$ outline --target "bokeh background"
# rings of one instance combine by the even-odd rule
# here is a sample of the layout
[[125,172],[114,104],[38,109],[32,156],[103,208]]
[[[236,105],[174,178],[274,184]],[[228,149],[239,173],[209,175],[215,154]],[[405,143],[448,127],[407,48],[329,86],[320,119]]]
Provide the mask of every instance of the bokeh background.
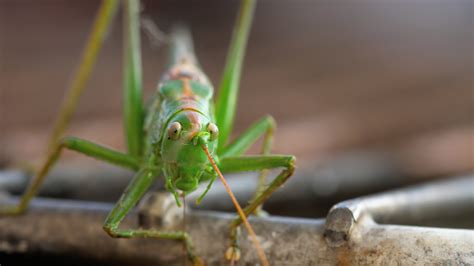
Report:
[[[389,158],[398,172],[416,181],[462,174],[473,170],[473,2],[468,0],[438,1],[377,1],[373,0],[345,1],[280,0],[259,2],[248,46],[238,104],[235,132],[241,132],[254,121],[266,114],[274,115],[278,123],[274,152],[292,154],[298,157],[298,171],[309,171],[340,157],[360,158],[370,153],[369,159]],[[65,90],[77,65],[99,1],[26,1],[0,0],[0,162],[5,166],[23,162],[37,162],[45,150],[45,144]],[[68,134],[92,140],[119,149],[124,150],[121,111],[121,19],[117,17],[103,49],[90,82],[81,100]],[[144,1],[143,14],[153,20],[165,34],[176,21],[190,24],[195,38],[195,47],[199,60],[216,87],[219,83],[239,1],[217,1],[197,1]],[[143,34],[142,45],[145,95],[149,96],[154,90],[166,63],[167,53],[166,44],[155,45]],[[67,153],[64,160],[82,160],[93,163],[90,159]],[[349,179],[353,168],[350,164],[346,171]]]

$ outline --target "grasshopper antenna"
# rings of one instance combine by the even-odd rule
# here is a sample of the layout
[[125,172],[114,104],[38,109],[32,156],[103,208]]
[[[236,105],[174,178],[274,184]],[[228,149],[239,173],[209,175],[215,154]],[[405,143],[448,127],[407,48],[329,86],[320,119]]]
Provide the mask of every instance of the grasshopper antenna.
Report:
[[241,207],[237,201],[226,180],[220,171],[210,153],[206,145],[202,143],[202,147],[215,171],[218,175],[231,199],[236,208],[238,213],[242,220],[254,244],[259,256],[261,263],[265,266],[269,266],[269,264],[265,254],[260,244],[252,227],[248,221]]
[[142,15],[140,19],[140,25],[142,29],[145,33],[149,40],[151,44],[152,48],[159,48],[164,45],[169,43],[171,41],[170,40],[169,36],[158,27],[151,17],[146,15]]

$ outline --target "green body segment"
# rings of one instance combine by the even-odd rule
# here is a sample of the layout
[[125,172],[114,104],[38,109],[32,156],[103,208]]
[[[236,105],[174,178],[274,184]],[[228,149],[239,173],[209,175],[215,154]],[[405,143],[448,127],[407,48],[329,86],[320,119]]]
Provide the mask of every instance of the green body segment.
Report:
[[[217,147],[217,140],[212,138],[208,126],[215,123],[212,105],[213,88],[208,79],[199,67],[194,53],[190,35],[188,31],[180,27],[175,29],[171,35],[171,52],[169,68],[162,77],[159,83],[152,102],[148,108],[145,127],[146,137],[145,158],[153,154],[159,157],[159,163],[163,169],[163,173],[166,179],[167,189],[176,195],[178,189],[185,193],[193,192],[198,186],[199,182],[209,180],[214,174],[200,145],[205,143],[213,154]],[[169,128],[173,123],[177,123],[181,126],[179,136],[175,139],[171,139],[168,133]]]

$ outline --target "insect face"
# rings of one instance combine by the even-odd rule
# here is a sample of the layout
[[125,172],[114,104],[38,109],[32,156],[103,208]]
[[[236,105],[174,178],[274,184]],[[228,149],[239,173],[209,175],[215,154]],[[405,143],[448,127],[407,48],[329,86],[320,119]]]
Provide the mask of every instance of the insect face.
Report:
[[213,173],[208,160],[200,145],[206,145],[213,154],[217,145],[218,128],[210,119],[198,112],[189,110],[191,111],[183,111],[175,116],[168,124],[162,140],[161,151],[161,157],[165,165],[164,170],[166,178],[172,180],[172,185],[174,189],[178,189],[188,193],[194,191],[197,187],[200,181],[207,180]]

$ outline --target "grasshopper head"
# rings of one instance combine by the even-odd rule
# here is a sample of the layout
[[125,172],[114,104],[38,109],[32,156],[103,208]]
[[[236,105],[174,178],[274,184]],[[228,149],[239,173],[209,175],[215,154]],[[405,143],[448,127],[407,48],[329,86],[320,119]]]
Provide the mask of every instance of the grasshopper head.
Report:
[[201,145],[205,144],[211,153],[215,152],[217,145],[217,140],[218,130],[216,125],[210,121],[210,119],[198,112],[190,110],[186,110],[175,116],[166,126],[165,134],[163,136],[161,147],[161,157],[164,163],[164,173],[167,179],[172,181],[168,184],[173,190],[178,189],[186,193],[194,191],[198,186],[199,182],[207,179],[214,173],[205,154],[203,151]]

